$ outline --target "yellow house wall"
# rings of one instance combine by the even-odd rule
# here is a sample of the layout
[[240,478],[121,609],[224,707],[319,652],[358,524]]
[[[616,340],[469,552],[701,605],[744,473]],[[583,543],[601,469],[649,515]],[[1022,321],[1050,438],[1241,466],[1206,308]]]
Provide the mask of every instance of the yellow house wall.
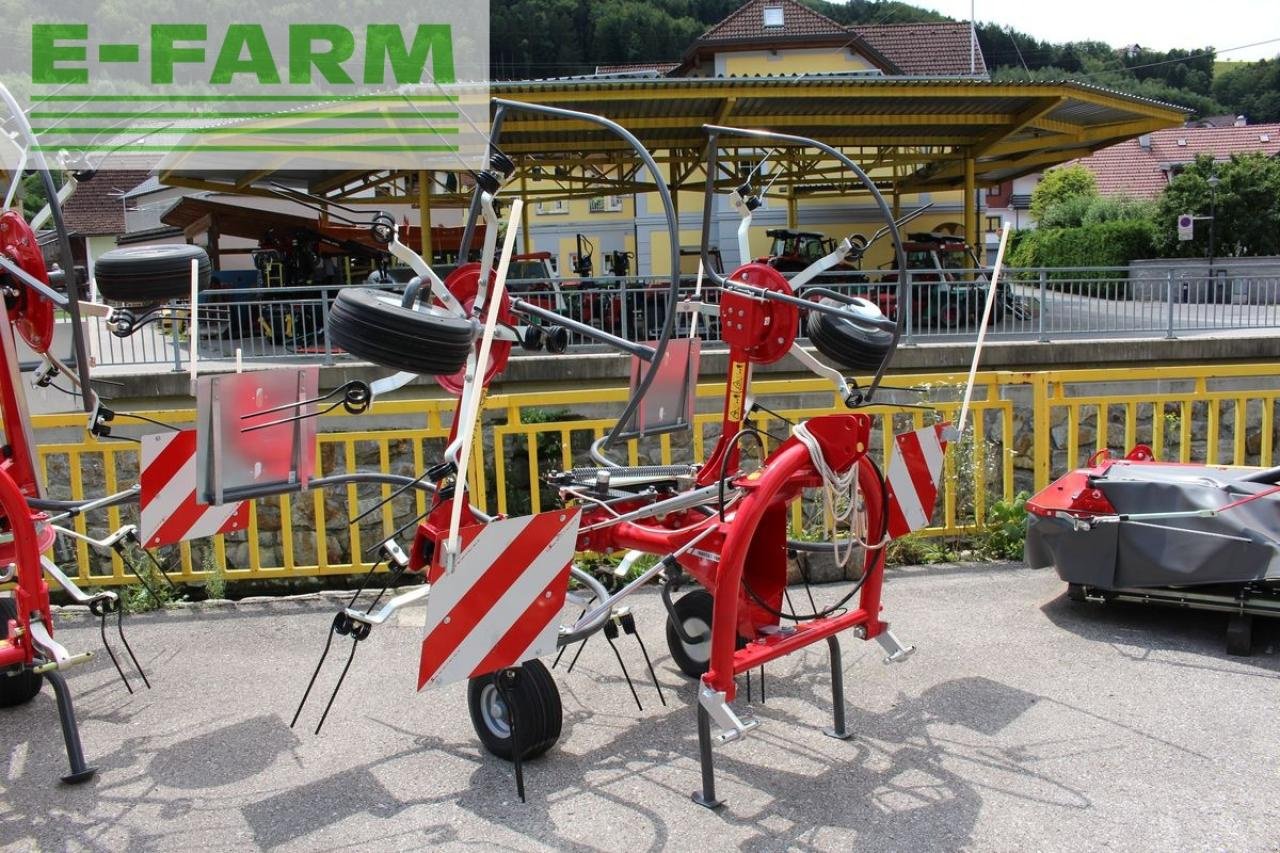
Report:
[[875,66],[863,56],[852,51],[847,47],[828,48],[748,51],[719,54],[715,59],[717,69],[721,74],[742,76],[757,75],[791,75],[875,70]]

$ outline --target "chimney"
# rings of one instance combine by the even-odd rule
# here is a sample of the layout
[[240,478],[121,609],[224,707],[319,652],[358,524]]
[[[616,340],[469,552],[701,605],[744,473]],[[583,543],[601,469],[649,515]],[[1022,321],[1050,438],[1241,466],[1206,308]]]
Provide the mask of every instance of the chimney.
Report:
[[1143,150],[1149,151],[1151,150],[1152,140],[1151,134],[1144,134],[1138,137],[1138,143]]
[[1235,117],[1234,126],[1237,127],[1242,127],[1247,126],[1247,118],[1243,115],[1239,115]]

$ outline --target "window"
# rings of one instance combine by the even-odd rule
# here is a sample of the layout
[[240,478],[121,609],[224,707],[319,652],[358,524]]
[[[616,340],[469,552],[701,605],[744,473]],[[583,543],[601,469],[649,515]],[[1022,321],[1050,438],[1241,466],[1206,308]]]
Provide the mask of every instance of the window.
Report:
[[622,197],[617,195],[612,195],[608,196],[600,197],[590,199],[588,207],[590,213],[616,212],[620,212],[623,206]]
[[988,216],[986,219],[986,230],[989,232],[999,233],[1003,227],[1001,216]]
[[784,27],[784,10],[780,7],[766,7],[763,11],[763,23],[764,27]]
[[567,200],[559,200],[538,202],[536,209],[537,215],[557,215],[566,214],[569,212]]

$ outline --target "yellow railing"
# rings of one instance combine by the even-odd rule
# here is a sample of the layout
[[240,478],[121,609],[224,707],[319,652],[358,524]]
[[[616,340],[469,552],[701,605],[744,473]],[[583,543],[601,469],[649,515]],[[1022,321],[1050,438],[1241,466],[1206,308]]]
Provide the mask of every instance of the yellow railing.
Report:
[[[1150,444],[1159,458],[1271,466],[1279,387],[1270,364],[979,374],[972,417],[973,436],[947,455],[943,497],[930,534],[961,534],[982,524],[993,501],[1011,499],[1018,490],[1038,489],[1100,448],[1123,452],[1138,442]],[[326,493],[315,491],[253,501],[248,530],[158,552],[175,579],[199,581],[217,568],[228,580],[308,577],[359,572],[370,568],[369,547],[408,523],[428,508],[423,493],[401,495],[356,525],[349,520],[393,492],[390,485],[348,485]],[[624,387],[492,395],[484,400],[470,480],[476,502],[494,513],[538,512],[554,495],[539,484],[546,470],[586,463],[585,446],[610,429],[628,394]],[[448,435],[453,399],[377,402],[365,416],[330,414],[321,419],[317,477],[362,469],[416,475],[438,460]],[[38,438],[75,434],[73,441],[41,440],[39,456],[51,497],[77,500],[118,491],[137,481],[137,444],[83,436],[81,416],[47,415],[34,418]],[[891,384],[929,389],[922,397],[931,409],[884,405],[865,410],[876,419],[873,456],[882,464],[894,434],[957,415],[964,376],[956,374],[894,376]],[[752,386],[756,399],[770,409],[755,420],[772,444],[786,435],[787,422],[844,409],[823,380],[760,380]],[[668,435],[628,445],[630,464],[661,464],[705,459],[718,431],[723,384],[709,383],[698,386],[698,410],[691,436]],[[77,565],[80,580],[90,585],[129,583],[133,576],[119,556],[96,554],[85,542],[64,540],[63,563]],[[136,519],[136,508],[126,505],[75,519],[77,530],[99,537]],[[149,416],[178,425],[192,424],[192,410],[148,411]],[[919,403],[921,395],[893,391],[901,402]],[[792,522],[805,525],[798,504]]]

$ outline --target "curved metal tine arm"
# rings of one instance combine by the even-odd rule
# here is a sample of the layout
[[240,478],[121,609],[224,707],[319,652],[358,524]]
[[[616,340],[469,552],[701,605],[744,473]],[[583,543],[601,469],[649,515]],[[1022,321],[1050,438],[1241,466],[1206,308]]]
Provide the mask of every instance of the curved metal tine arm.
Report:
[[[660,196],[667,221],[670,250],[671,280],[667,298],[667,313],[648,368],[639,382],[636,392],[628,402],[622,414],[609,434],[603,446],[607,449],[618,440],[635,414],[642,400],[657,377],[675,327],[680,281],[680,249],[679,230],[675,207],[670,191],[652,155],[636,137],[616,122],[597,115],[543,105],[500,99],[493,99],[498,112],[495,122],[507,111],[523,111],[543,115],[584,121],[601,126],[629,144],[640,158],[648,171]],[[498,133],[496,129],[491,139],[496,143]]]
[[890,207],[874,182],[861,167],[836,148],[814,139],[770,131],[735,128],[716,125],[704,125],[703,129],[708,135],[706,208],[704,212],[703,241],[704,255],[710,234],[710,204],[714,190],[720,136],[731,136],[768,141],[813,148],[836,160],[853,173],[872,197],[891,235],[898,271],[898,301],[899,309],[891,343],[884,358],[862,396],[862,403],[870,402],[880,384],[905,328],[908,284],[906,254],[899,230]]
[[[478,185],[473,193],[464,228],[464,232],[459,246],[458,261],[466,264],[474,237],[475,226],[481,213],[481,193]],[[498,109],[490,125],[490,156],[497,151],[495,141],[500,135],[504,117],[504,110]]]
[[30,159],[41,178],[57,238],[59,263],[68,273],[66,280],[66,303],[64,307],[69,316],[72,330],[72,341],[82,393],[81,398],[84,412],[92,414],[98,409],[98,396],[90,385],[88,349],[84,337],[79,308],[81,293],[75,270],[75,262],[58,195],[48,164],[25,114],[7,87],[0,83],[0,96],[11,113],[12,120],[29,151]]

